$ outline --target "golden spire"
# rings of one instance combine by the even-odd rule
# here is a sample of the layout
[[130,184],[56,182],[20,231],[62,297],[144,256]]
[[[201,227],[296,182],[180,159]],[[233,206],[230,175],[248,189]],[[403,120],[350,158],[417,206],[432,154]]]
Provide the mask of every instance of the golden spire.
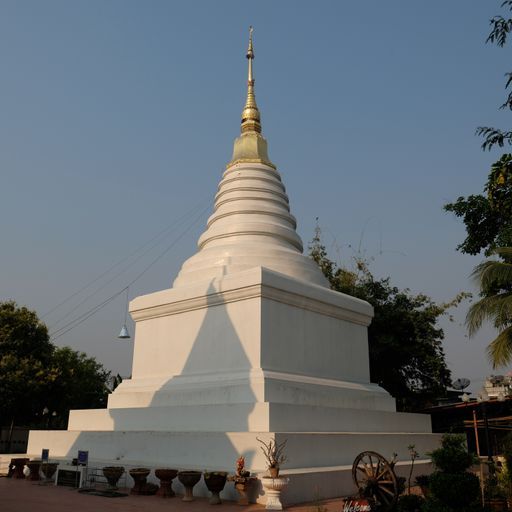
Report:
[[248,60],[248,81],[247,98],[245,106],[242,113],[241,128],[241,135],[235,139],[232,158],[227,167],[242,163],[261,163],[275,169],[275,167],[269,160],[267,148],[267,142],[261,134],[260,114],[256,102],[254,92],[254,80],[253,76],[252,63],[254,56],[252,36],[253,29],[251,25],[249,37],[249,44],[246,56]]
[[254,132],[261,133],[260,114],[256,102],[254,91],[254,82],[252,70],[252,62],[254,58],[253,43],[252,38],[253,28],[251,25],[249,36],[249,44],[246,56],[248,60],[248,86],[246,103],[242,113],[241,126],[241,133]]

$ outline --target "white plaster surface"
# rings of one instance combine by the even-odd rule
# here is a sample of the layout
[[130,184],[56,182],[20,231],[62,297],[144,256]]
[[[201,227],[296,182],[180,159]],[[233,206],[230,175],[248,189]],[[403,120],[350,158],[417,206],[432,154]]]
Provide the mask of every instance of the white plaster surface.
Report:
[[[291,480],[282,497],[288,504],[313,499],[316,485],[321,498],[353,493],[348,468],[359,452],[372,449],[389,458],[394,451],[405,461],[409,457],[407,446],[413,443],[422,455],[437,447],[439,436],[431,434],[430,418],[424,415],[396,413],[394,398],[369,379],[367,328],[374,313],[369,303],[329,290],[325,279],[314,262],[302,254],[302,246],[279,173],[270,166],[259,163],[239,163],[230,166],[224,174],[215,199],[215,209],[198,243],[199,251],[185,262],[172,288],[137,298],[130,303],[130,312],[136,324],[132,374],[109,397],[107,410],[70,411],[68,431],[31,431],[28,450],[31,455],[39,455],[42,448],[49,448],[52,457],[73,458],[79,449],[88,450],[92,463],[175,467],[179,469],[233,470],[236,459],[243,454],[251,471],[262,474],[265,466],[257,438],[288,440],[286,449],[288,460],[284,473]],[[262,492],[257,500],[266,501]]]
[[[123,465],[127,468],[143,466],[152,468],[161,467],[174,467],[178,469],[215,470],[233,471],[235,460],[241,454],[246,457],[247,466],[255,474],[263,477],[265,465],[256,437],[266,440],[273,438],[280,442],[286,437],[288,461],[280,473],[290,479],[289,487],[283,495],[283,503],[290,504],[313,500],[316,492],[324,498],[348,495],[355,492],[350,473],[352,463],[358,453],[365,450],[378,451],[390,460],[394,451],[398,453],[397,475],[408,476],[408,444],[414,444],[422,457],[415,465],[415,474],[429,473],[431,467],[424,458],[426,454],[438,445],[440,436],[436,434],[410,434],[314,433],[262,433],[162,432],[100,432],[32,431],[27,454],[33,457],[40,456],[40,447],[50,447],[51,459],[70,459],[76,456],[77,450],[89,450],[90,466],[99,467],[109,464]],[[236,499],[236,492],[228,485],[223,495],[227,498]],[[208,491],[200,484],[194,492],[206,496]],[[260,486],[257,502],[265,503],[266,498]]]
[[252,268],[263,266],[294,278],[326,287],[328,283],[314,262],[302,254],[303,244],[295,230],[297,222],[290,212],[289,201],[278,171],[267,165],[260,163],[239,163],[229,167],[224,173],[215,198],[214,212],[208,220],[207,228],[198,241],[199,251],[185,262],[173,285],[177,289],[195,282],[216,279]]

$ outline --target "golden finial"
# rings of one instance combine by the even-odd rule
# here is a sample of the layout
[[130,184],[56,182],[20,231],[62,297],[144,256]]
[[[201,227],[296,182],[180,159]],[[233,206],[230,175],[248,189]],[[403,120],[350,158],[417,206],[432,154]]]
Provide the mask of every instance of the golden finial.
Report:
[[249,43],[246,57],[248,60],[248,86],[246,103],[242,113],[241,128],[241,133],[252,132],[261,133],[260,114],[256,103],[254,91],[254,82],[252,67],[252,62],[254,58],[253,43],[252,36],[254,27],[250,26],[249,33]]

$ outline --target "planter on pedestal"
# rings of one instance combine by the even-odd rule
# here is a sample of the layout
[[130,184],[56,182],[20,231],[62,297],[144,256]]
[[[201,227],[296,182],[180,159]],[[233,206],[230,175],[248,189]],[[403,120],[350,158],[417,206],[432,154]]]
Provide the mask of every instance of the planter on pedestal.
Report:
[[27,477],[28,480],[33,481],[37,481],[41,480],[39,472],[41,467],[42,461],[40,460],[34,460],[26,463],[26,464],[30,471],[29,475]]
[[117,484],[119,479],[125,471],[124,467],[118,466],[107,466],[102,469],[102,471],[109,484],[109,490],[117,490]]
[[202,473],[198,471],[179,471],[178,474],[178,478],[185,488],[185,494],[182,501],[193,501],[193,488],[199,481],[201,477]]
[[54,463],[44,462],[41,465],[41,470],[44,476],[46,481],[52,481],[58,466],[58,463]]
[[161,497],[164,498],[174,497],[176,495],[172,489],[172,480],[178,475],[178,470],[165,468],[159,468],[155,470],[155,475],[160,481],[160,487],[156,494]]
[[286,486],[289,482],[289,478],[277,478],[263,477],[261,480],[267,496],[267,500],[265,508],[269,510],[282,510],[283,506],[280,499],[281,492]]
[[147,477],[151,471],[149,468],[133,468],[128,472],[134,481],[134,485],[129,493],[136,495],[155,495],[159,487],[155,484],[147,482]]
[[130,475],[134,481],[134,484],[130,491],[130,494],[136,494],[134,495],[144,494],[144,487],[147,482],[147,476],[149,475],[151,470],[148,468],[133,468],[128,471]]
[[224,488],[226,481],[228,473],[226,472],[205,472],[204,477],[205,483],[208,489],[212,494],[209,503],[213,505],[221,504],[220,493]]
[[257,479],[254,477],[235,477],[234,482],[235,480],[235,489],[239,492],[239,497],[237,503],[245,506],[249,505],[249,493],[250,493],[254,483]]

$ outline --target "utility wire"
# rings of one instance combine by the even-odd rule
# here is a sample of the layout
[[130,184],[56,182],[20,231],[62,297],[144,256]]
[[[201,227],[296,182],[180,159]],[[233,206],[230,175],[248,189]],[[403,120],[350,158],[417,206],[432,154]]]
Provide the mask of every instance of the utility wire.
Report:
[[175,239],[171,243],[160,255],[156,258],[126,286],[121,290],[112,295],[100,303],[54,332],[51,336],[52,341],[56,340],[76,327],[102,309],[109,303],[124,292],[141,277],[178,243],[195,225],[209,208],[209,205],[194,218],[192,223]]
[[[123,293],[128,288],[126,287],[121,290],[108,298],[85,313],[76,318],[67,324],[55,333],[51,335],[51,341],[55,340],[59,338],[65,334],[79,325],[104,307],[114,299]],[[71,327],[63,332],[59,331],[61,331],[67,327]]]
[[[78,290],[67,297],[48,311],[41,315],[42,319],[46,317],[58,309],[63,305],[84,291],[120,265],[134,256],[152,242],[164,236],[167,232],[171,230],[182,220],[190,216],[202,206],[206,200],[204,197],[199,203],[175,220],[149,240],[145,242],[132,252],[131,253],[115,263],[105,271],[94,279],[86,284]],[[58,324],[63,319],[60,319],[55,323]],[[159,242],[151,247],[153,248],[161,242]]]
[[[73,313],[82,305],[106,287],[139,261],[147,254],[163,242],[163,240],[159,240],[148,248],[132,261],[100,286],[98,287],[79,302],[70,310],[62,316],[50,326],[50,329],[54,329],[63,321]],[[196,206],[194,210],[184,215],[188,216],[196,212],[198,208]],[[185,217],[181,216],[176,223]],[[140,248],[136,251],[139,252]]]

